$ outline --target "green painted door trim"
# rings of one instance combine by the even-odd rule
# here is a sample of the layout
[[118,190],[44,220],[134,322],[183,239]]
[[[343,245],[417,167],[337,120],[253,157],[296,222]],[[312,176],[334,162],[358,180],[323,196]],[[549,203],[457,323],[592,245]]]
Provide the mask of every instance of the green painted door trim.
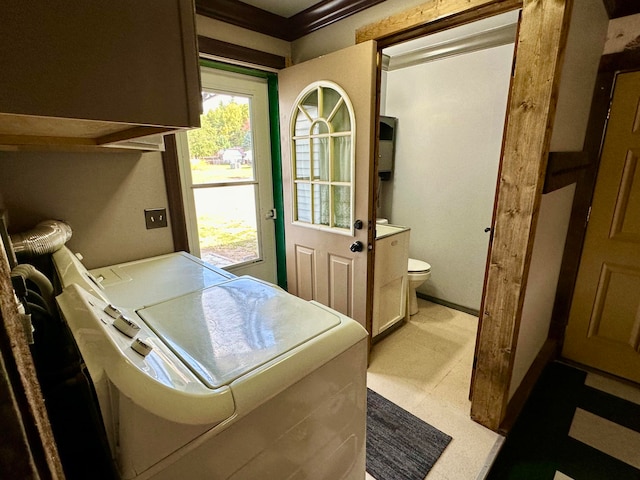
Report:
[[278,80],[276,74],[271,74],[267,77],[268,85],[269,111],[270,120],[272,163],[272,175],[274,206],[278,215],[275,220],[276,232],[275,230],[276,240],[277,272],[278,285],[286,290],[287,286],[286,257],[286,250],[284,220],[284,205],[282,171],[282,160],[281,153],[278,90]]
[[278,96],[278,85],[277,74],[249,68],[206,59],[200,59],[200,66],[266,79],[268,88],[269,115],[271,148],[273,196],[276,213],[275,228],[277,282],[280,287],[287,289],[286,263],[286,250],[284,226],[284,206],[282,172]]

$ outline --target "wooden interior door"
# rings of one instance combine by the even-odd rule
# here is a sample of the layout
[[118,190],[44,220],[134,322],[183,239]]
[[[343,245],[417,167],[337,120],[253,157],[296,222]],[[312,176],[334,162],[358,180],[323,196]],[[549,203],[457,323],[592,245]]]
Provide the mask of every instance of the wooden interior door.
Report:
[[[370,41],[283,69],[278,76],[282,143],[287,275],[288,291],[302,298],[317,301],[353,318],[367,328],[368,248],[373,239],[370,209],[370,180],[373,150],[377,55],[376,42]],[[293,169],[293,154],[294,144],[292,133],[293,123],[299,111],[297,104],[300,95],[308,86],[320,81],[332,82],[343,90],[353,107],[354,118],[353,127],[354,166],[351,185],[352,192],[350,228],[335,229],[327,225],[301,222],[296,212],[296,182],[300,182],[301,174]],[[359,219],[363,228],[352,227]],[[315,172],[310,174],[312,181]]]
[[601,157],[592,206],[563,348],[563,357],[640,383],[640,167],[638,160],[640,156],[640,71],[618,75]]

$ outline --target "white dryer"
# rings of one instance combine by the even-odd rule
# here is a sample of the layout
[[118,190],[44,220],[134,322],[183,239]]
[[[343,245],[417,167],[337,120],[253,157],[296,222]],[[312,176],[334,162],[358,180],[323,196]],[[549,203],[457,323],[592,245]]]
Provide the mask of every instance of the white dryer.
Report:
[[122,479],[364,479],[365,447],[367,333],[357,322],[324,306],[294,297],[277,287],[250,277],[236,277],[183,252],[87,271],[75,255],[65,247],[52,255],[63,291],[56,299],[90,373],[115,464]]

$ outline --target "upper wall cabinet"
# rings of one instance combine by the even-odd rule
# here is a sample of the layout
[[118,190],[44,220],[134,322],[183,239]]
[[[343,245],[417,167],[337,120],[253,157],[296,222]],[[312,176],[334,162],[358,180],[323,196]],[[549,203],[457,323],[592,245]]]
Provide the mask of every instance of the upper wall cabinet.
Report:
[[150,136],[198,126],[201,107],[199,71],[193,0],[111,0],[107,2],[56,0],[41,2],[9,0],[2,2],[0,37],[0,146],[22,146],[26,148],[55,146],[70,147],[124,145],[153,149],[146,140]]

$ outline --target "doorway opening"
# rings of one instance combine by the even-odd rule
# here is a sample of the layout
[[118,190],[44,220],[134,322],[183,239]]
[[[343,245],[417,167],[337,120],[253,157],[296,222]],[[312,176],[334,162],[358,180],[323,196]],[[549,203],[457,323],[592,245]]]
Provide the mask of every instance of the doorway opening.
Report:
[[282,259],[278,255],[282,229],[278,217],[277,202],[281,202],[280,184],[273,179],[274,168],[279,165],[279,156],[273,157],[279,146],[273,134],[273,84],[275,75],[203,61],[201,70],[203,110],[200,129],[176,135],[176,139],[188,236],[191,252],[208,262],[239,275],[247,274],[274,283],[279,282]]
[[417,289],[425,298],[477,316],[480,309],[509,90],[519,12],[513,11],[383,49],[380,114],[396,118],[394,163],[390,177],[380,175],[377,196],[377,216],[411,229],[409,257],[429,263],[431,267],[431,277]]
[[471,407],[469,396],[487,258],[512,69],[519,11],[515,10],[383,49],[380,107],[380,115],[394,118],[396,123],[394,164],[390,175],[381,176],[377,183],[376,216],[393,224],[410,228],[409,257],[430,263],[432,276],[418,289],[418,314],[406,317],[405,325],[376,343],[373,348],[369,377],[374,384],[388,382],[392,375],[402,380],[396,391],[415,390],[423,396],[427,394],[442,404],[453,405],[468,413]]

